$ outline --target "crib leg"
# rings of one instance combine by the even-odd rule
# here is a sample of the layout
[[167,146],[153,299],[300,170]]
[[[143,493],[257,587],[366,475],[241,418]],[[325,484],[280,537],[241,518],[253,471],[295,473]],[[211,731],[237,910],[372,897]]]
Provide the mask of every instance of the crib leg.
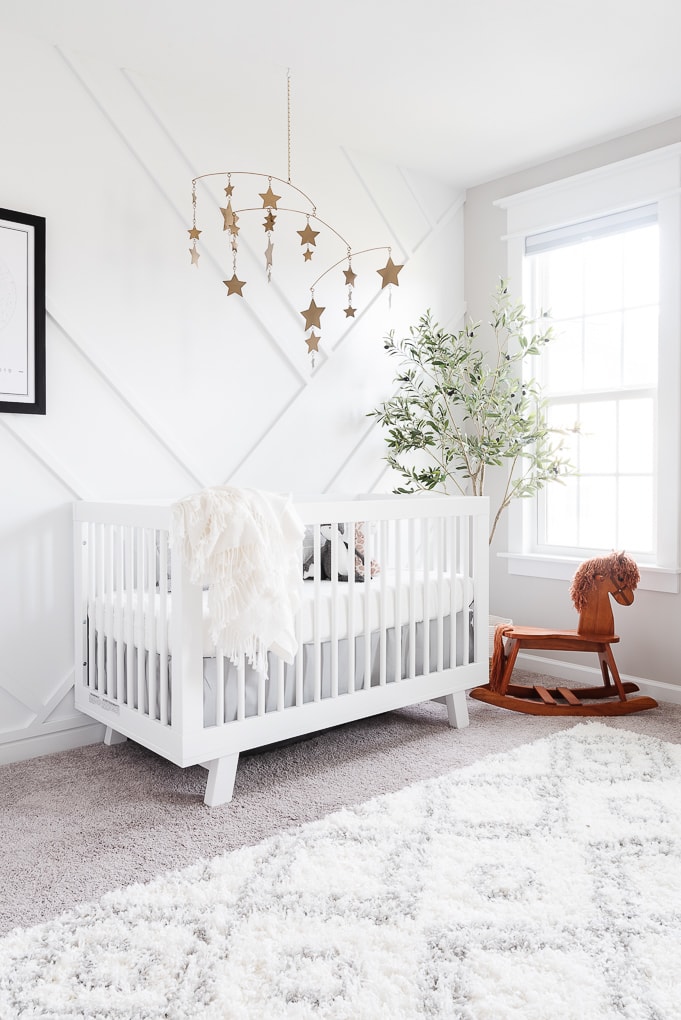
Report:
[[469,724],[469,716],[465,691],[458,691],[454,693],[446,695],[444,700],[447,708],[449,725],[453,728],[466,728]]
[[127,737],[124,735],[116,731],[108,725],[105,730],[104,743],[109,746],[119,744],[127,741]]
[[212,807],[227,803],[232,799],[235,778],[239,755],[235,753],[204,763],[204,767],[208,769],[208,776],[204,801],[206,805]]

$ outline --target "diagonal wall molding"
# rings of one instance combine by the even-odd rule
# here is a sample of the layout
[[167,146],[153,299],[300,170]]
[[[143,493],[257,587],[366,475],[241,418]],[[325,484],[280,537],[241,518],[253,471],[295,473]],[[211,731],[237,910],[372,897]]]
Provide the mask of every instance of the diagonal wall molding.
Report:
[[[441,229],[451,223],[451,222],[465,206],[465,196],[461,195],[454,201],[442,215],[442,216],[432,223],[433,230]],[[421,238],[414,247],[414,255],[418,252],[422,245],[427,242],[432,234],[432,230]]]
[[36,724],[43,724],[48,721],[50,716],[74,685],[74,671],[72,670],[57,686],[53,693],[42,704],[35,720]]
[[8,415],[1,415],[0,423],[29,454],[75,499],[94,499],[95,497],[84,482],[74,477],[71,473],[54,455],[51,451],[46,450],[36,438],[25,436],[16,425],[11,423]]
[[[188,184],[197,174],[187,155],[164,121],[140,79],[127,70],[123,70],[122,74],[142,105],[186,168]],[[280,357],[285,359],[298,376],[300,381],[306,385],[309,381],[308,375],[302,370],[298,361],[289,355],[288,351],[276,341],[271,331],[250,304],[246,302],[248,312],[258,324]],[[300,330],[299,311],[294,308],[289,298],[279,286],[275,276],[268,284],[268,289],[278,298],[280,305],[287,313],[292,324]],[[253,267],[258,263],[258,258],[246,240],[242,239],[241,246],[248,251]],[[199,182],[200,188],[211,201],[213,199],[204,182]],[[213,254],[212,260],[219,276],[223,276],[219,262]],[[204,240],[203,245],[209,244]]]
[[78,354],[132,414],[145,430],[149,432],[158,443],[183,471],[192,482],[200,488],[207,484],[188,463],[189,458],[187,453],[180,450],[176,441],[170,441],[163,433],[161,426],[152,420],[152,416],[147,407],[143,413],[140,408],[144,404],[143,400],[132,392],[130,386],[124,386],[111,368],[102,361],[98,362],[87,353],[84,344],[75,338],[73,330],[66,326],[63,311],[55,312],[53,302],[48,300],[48,314],[64,338],[68,341]]
[[[361,452],[369,440],[380,427],[375,420],[371,419],[353,447],[327,482],[324,492],[333,491],[333,487],[341,475],[351,467],[352,463]],[[385,465],[369,490],[374,491],[388,471],[389,466]],[[461,306],[458,314],[451,317],[452,321],[460,321],[465,312],[465,306]],[[395,396],[399,392],[396,387],[391,396]]]
[[[159,164],[156,170],[152,168],[132,140],[129,121],[123,126],[119,121],[124,103],[114,113],[110,107],[109,97],[104,97],[101,82],[95,82],[92,68],[88,67],[81,61],[79,65],[75,55],[68,56],[57,46],[56,51],[75,79],[142,170],[182,228],[186,231],[187,212],[179,207],[162,181],[167,171],[165,160],[158,160]],[[170,142],[173,154],[181,159],[184,168],[189,167],[189,162],[151,107],[143,98],[139,89],[133,85],[130,74],[119,69],[117,80],[124,83],[126,91],[134,100],[137,108],[136,113],[143,112],[151,127],[156,128],[155,135],[161,134],[166,143]],[[271,345],[303,383],[307,383],[307,377],[293,357],[277,343],[270,328],[251,305],[247,305],[247,312],[258,325]],[[218,274],[223,275],[218,263],[213,256],[211,261]],[[158,158],[158,149],[154,155]]]
[[399,232],[389,220],[387,215],[379,203],[375,195],[368,185],[357,164],[345,147],[341,147],[341,151],[368,198],[393,238],[395,247],[399,247],[405,258],[412,247],[403,241],[405,240],[400,239]]

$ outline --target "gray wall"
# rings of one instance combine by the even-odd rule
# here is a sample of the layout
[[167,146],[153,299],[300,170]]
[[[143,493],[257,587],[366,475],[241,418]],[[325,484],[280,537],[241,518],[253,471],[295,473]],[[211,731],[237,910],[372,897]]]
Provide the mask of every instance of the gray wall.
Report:
[[[676,142],[681,141],[681,117],[598,145],[470,189],[467,193],[465,212],[465,291],[468,314],[475,320],[486,320],[490,299],[499,276],[507,276],[506,245],[501,239],[506,229],[505,212],[492,204],[497,199]],[[620,672],[665,683],[681,686],[681,596],[638,590],[633,608],[615,607],[617,631],[622,638],[616,656]],[[566,628],[576,626],[576,616],[568,595],[568,583],[556,580],[543,580],[509,574],[506,561],[494,554],[507,549],[508,517],[499,527],[492,549],[491,568],[490,612],[513,619],[518,624]]]

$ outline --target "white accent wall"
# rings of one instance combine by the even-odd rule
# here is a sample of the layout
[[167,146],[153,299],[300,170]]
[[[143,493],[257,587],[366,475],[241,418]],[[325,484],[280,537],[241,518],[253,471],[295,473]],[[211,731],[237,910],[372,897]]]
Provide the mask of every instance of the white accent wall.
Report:
[[[20,36],[0,33],[0,206],[47,218],[47,416],[0,414],[0,763],[98,740],[102,732],[73,710],[71,505],[74,499],[175,499],[206,485],[230,483],[280,491],[367,491],[391,488],[382,463],[385,443],[367,412],[390,392],[394,368],[383,349],[382,338],[389,329],[403,330],[430,306],[443,325],[456,326],[463,312],[463,196],[442,184],[340,147],[318,149],[299,123],[292,178],[317,204],[318,212],[357,248],[388,244],[402,271],[391,299],[376,272],[388,258],[383,250],[357,259],[356,318],[343,316],[347,298],[340,266],[315,291],[316,304],[326,306],[317,368],[311,373],[300,311],[310,303],[310,282],[329,262],[303,262],[296,233],[305,220],[274,229],[274,275],[269,285],[264,276],[265,231],[241,220],[243,243],[237,275],[247,282],[243,298],[228,296],[221,281],[233,274],[216,198],[199,189],[203,252],[198,271],[190,265],[191,178],[208,170],[257,170],[287,177],[285,105],[279,134],[261,131],[249,116],[248,89],[230,103],[124,70]],[[252,87],[284,89],[284,72]],[[267,99],[252,91],[254,110]]]
[[[465,223],[465,271],[467,308],[474,319],[484,318],[498,277],[507,274],[507,246],[503,239],[507,229],[505,210],[492,204],[498,199],[678,142],[681,138],[681,117],[471,189],[467,192]],[[681,595],[638,589],[632,608],[614,607],[616,629],[622,641],[614,648],[620,673],[652,682],[650,693],[661,700],[681,702]],[[513,620],[516,624],[568,629],[576,626],[576,616],[568,592],[570,581],[511,575],[506,560],[496,554],[509,550],[508,531],[512,516],[507,514],[495,537],[490,560],[490,612]],[[547,662],[544,655],[538,669],[561,676],[559,660],[567,660],[591,668],[588,656],[574,657],[547,652],[553,661]],[[519,296],[520,281],[510,279],[510,288]],[[574,679],[574,675],[567,666],[563,676]]]

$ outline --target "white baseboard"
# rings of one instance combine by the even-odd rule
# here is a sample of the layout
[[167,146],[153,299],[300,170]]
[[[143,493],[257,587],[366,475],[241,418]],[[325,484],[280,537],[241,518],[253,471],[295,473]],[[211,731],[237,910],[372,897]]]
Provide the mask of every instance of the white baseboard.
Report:
[[22,737],[19,730],[9,738],[0,741],[0,765],[18,762],[103,741],[105,728],[102,724],[87,720],[83,716],[83,722],[55,731],[42,733],[33,731]]
[[[516,662],[517,667],[529,672],[546,674],[563,680],[596,686],[602,683],[601,671],[594,667],[521,652],[519,652]],[[681,686],[653,680],[645,679],[621,673],[622,682],[634,682],[640,689],[642,694],[652,697],[659,701],[674,704],[681,704]]]

